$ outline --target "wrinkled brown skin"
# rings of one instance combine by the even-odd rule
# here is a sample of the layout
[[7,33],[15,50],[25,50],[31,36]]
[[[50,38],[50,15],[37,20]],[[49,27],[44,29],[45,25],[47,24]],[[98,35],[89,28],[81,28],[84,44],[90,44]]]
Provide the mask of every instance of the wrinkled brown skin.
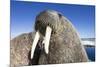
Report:
[[34,57],[31,61],[30,56],[31,51],[30,53],[31,50],[32,42],[33,42],[32,35],[34,39],[34,37],[35,33],[31,34],[33,33],[26,33],[24,34],[23,34],[19,36],[18,36],[15,38],[11,40],[10,51],[10,66],[13,67],[24,66],[33,65],[37,65],[38,63],[38,62],[40,51],[38,45],[36,48]]
[[[57,27],[58,26],[59,26],[56,30],[56,33],[53,34],[52,32],[52,34],[50,39],[49,52],[47,55],[43,49],[40,51],[38,46],[37,48],[36,52],[37,51],[35,55],[35,59],[30,62],[30,52],[32,44],[34,37],[32,40],[32,35],[35,36],[32,34],[25,34],[17,37],[12,40],[11,41],[11,65],[12,67],[17,66],[29,65],[34,64],[32,65],[37,64],[53,64],[68,63],[84,62],[87,62],[88,60],[88,58],[84,48],[82,45],[81,40],[77,33],[77,32],[73,26],[70,21],[67,21],[69,20],[62,16],[60,17],[60,21],[58,21],[62,23],[58,23]],[[42,26],[41,25],[41,23],[39,27],[38,24],[36,24],[37,26],[36,30],[37,29]],[[42,29],[41,27],[40,29]],[[55,32],[54,30],[53,33],[54,32]],[[43,33],[45,33],[44,31]],[[41,43],[40,44],[41,46]]]
[[68,21],[67,24],[65,20],[63,25],[62,23],[63,26],[64,24],[63,28],[60,27],[61,30],[64,30],[60,32],[55,34],[52,34],[50,41],[49,52],[47,55],[44,50],[42,51],[40,56],[39,63],[40,64],[55,64],[68,63],[72,63],[83,62],[87,62],[88,60],[88,58],[84,48],[82,45],[81,40],[78,35],[76,31],[73,27],[71,23]]
[[10,63],[11,67],[15,67],[24,65],[28,65],[29,64],[28,55],[29,52],[31,48],[32,39],[30,35],[28,34],[24,34],[22,35],[21,35],[11,40],[11,44],[10,49],[11,53],[10,51],[10,59],[11,57]]

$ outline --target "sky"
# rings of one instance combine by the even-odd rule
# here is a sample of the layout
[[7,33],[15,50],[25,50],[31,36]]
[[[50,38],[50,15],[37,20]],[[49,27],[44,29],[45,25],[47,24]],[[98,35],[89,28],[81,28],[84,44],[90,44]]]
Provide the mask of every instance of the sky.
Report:
[[11,11],[10,15],[11,13],[10,17],[11,25],[10,23],[11,29],[11,38],[13,38],[23,33],[28,33],[34,31],[34,24],[36,16],[42,11],[45,10],[49,9],[58,11],[58,12],[62,13],[62,15],[69,19],[75,27],[79,33],[80,37],[83,38],[94,38],[95,36],[95,6],[91,5],[83,5],[67,4],[62,4],[48,3],[32,2],[15,1],[14,1],[11,1]]

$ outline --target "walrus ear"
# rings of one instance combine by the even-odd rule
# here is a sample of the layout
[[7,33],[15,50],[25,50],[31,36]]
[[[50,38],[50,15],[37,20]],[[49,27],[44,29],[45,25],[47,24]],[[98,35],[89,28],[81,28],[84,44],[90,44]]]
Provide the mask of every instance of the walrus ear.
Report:
[[69,22],[69,20],[65,17],[63,16],[60,18],[61,22]]
[[62,16],[59,12],[58,15],[60,19]]
[[68,26],[69,25],[74,26],[72,25],[70,20],[63,16],[60,18],[60,20],[62,23],[61,24],[65,26],[66,26],[66,22]]

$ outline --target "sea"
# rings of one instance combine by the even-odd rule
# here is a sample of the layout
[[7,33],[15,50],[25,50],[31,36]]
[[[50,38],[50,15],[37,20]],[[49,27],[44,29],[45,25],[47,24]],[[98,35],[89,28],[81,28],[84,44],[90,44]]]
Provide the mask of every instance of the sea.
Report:
[[87,53],[88,57],[90,61],[95,61],[95,47],[86,47],[85,49]]

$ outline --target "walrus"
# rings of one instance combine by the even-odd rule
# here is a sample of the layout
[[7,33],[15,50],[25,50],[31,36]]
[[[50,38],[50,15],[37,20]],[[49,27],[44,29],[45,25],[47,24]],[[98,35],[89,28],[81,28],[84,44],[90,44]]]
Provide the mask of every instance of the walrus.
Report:
[[52,10],[46,10],[42,12],[36,17],[36,20],[35,27],[36,33],[33,44],[31,54],[31,58],[33,57],[34,53],[35,47],[40,37],[40,40],[42,37],[43,41],[41,45],[43,46],[43,48],[40,55],[39,60],[39,62],[37,63],[42,64],[53,64],[68,63],[83,62],[89,61],[88,60],[88,58],[86,53],[85,50],[82,45],[81,40],[78,33],[75,28],[70,21],[66,18],[60,13],[56,11]]
[[22,35],[17,37],[12,40],[11,41],[11,66],[13,67],[17,66],[21,66],[26,65],[26,66],[31,65],[48,64],[53,64],[68,63],[85,62],[89,61],[88,60],[88,58],[84,48],[82,45],[81,40],[78,33],[75,28],[69,20],[60,13],[54,10],[45,10],[41,12],[36,16],[35,25],[35,34],[34,32],[32,33]]

